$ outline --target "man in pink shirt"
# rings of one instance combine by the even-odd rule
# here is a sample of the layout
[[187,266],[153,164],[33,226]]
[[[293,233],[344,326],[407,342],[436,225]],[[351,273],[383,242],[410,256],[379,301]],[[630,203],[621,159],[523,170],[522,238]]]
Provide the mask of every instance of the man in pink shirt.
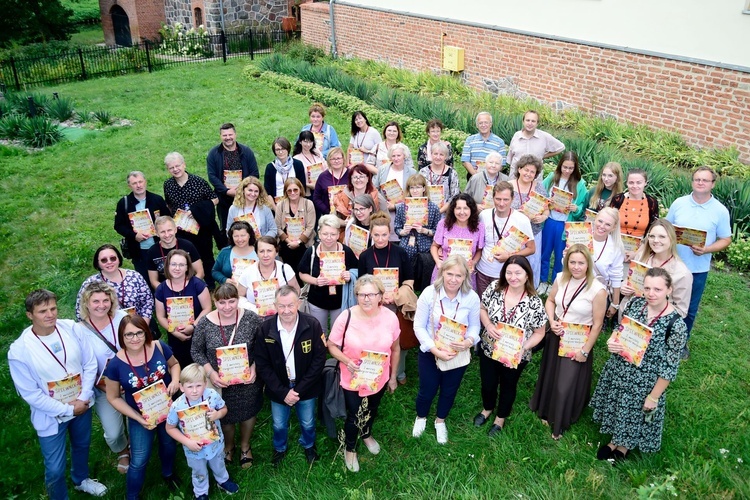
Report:
[[[539,117],[537,111],[529,110],[524,114],[523,123],[523,129],[515,133],[510,143],[508,150],[507,161],[510,165],[510,179],[516,178],[516,162],[522,155],[529,154],[533,155],[543,160],[559,154],[565,150],[565,145],[549,133],[537,129]],[[539,181],[542,178],[543,172],[539,172]]]

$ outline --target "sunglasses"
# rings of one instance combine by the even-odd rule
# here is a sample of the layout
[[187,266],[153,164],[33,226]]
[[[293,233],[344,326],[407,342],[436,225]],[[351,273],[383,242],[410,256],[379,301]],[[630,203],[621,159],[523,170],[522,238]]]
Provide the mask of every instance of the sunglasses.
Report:
[[101,258],[99,260],[100,263],[114,262],[118,261],[118,258],[116,256],[112,256],[108,258],[107,257]]

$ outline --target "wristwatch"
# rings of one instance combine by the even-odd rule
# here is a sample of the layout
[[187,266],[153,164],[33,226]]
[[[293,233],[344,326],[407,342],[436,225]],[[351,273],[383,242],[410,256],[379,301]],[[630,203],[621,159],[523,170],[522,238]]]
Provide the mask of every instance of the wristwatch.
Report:
[[610,304],[610,307],[615,308],[615,310],[619,310],[619,304]]
[[580,351],[582,355],[586,358],[588,358],[589,354],[589,353],[585,351],[582,348],[581,351]]

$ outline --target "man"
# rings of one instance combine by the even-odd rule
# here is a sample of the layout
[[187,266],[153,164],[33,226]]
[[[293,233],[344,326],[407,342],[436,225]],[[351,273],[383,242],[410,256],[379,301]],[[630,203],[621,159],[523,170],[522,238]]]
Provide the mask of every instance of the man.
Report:
[[213,238],[221,249],[226,245],[226,233],[217,226],[215,211],[215,207],[218,203],[218,196],[212,189],[206,180],[196,175],[187,172],[184,158],[179,152],[173,152],[166,155],[165,160],[165,165],[171,177],[164,182],[164,198],[178,222],[183,217],[181,224],[191,220],[197,223],[197,233],[187,231],[178,225],[179,235],[193,244],[200,255],[204,270],[203,280],[211,291],[214,287],[214,280],[211,273],[214,264],[213,245]]
[[[485,233],[485,242],[481,258],[477,265],[477,292],[481,298],[484,291],[491,282],[499,278],[503,264],[512,254],[527,257],[534,254],[536,248],[530,219],[520,211],[511,209],[514,193],[513,187],[508,181],[500,181],[493,187],[493,199],[494,207],[483,210],[479,215],[480,223],[484,225]],[[515,239],[514,228],[529,238],[527,242],[514,252],[503,251],[498,247],[504,238]]]
[[160,283],[166,279],[164,272],[164,263],[169,252],[174,249],[181,249],[186,251],[190,255],[192,262],[192,266],[197,277],[203,279],[204,275],[204,270],[202,261],[200,255],[195,247],[190,241],[176,237],[177,232],[177,228],[173,218],[168,216],[161,216],[155,220],[156,231],[159,238],[158,244],[151,247],[147,252],[148,274],[149,285],[155,290]]
[[307,461],[310,465],[319,458],[315,444],[316,433],[315,426],[316,400],[322,389],[322,373],[327,353],[320,324],[313,316],[299,312],[299,296],[297,290],[285,284],[276,291],[276,314],[263,322],[255,346],[255,360],[258,374],[266,385],[266,392],[271,402],[273,425],[273,452],[272,463],[276,468],[286,456],[288,436],[288,424],[292,407],[296,409],[301,431],[299,442],[304,450]]
[[[729,211],[711,194],[718,174],[709,167],[703,166],[697,168],[692,175],[692,193],[675,200],[670,207],[666,219],[676,226],[703,230],[707,233],[705,245],[695,245],[689,246],[678,244],[677,250],[680,257],[692,273],[693,279],[690,303],[685,322],[688,329],[688,340],[694,323],[705,286],[713,253],[725,250],[731,243],[731,228]],[[689,359],[689,350],[686,344],[682,354],[682,359]]]
[[[538,113],[533,110],[529,110],[524,114],[523,121],[523,129],[515,133],[510,143],[508,150],[507,161],[510,165],[510,179],[516,178],[516,163],[520,157],[526,154],[531,154],[542,160],[557,155],[565,150],[565,145],[549,133],[537,129],[539,117]],[[543,174],[540,170],[538,180],[542,179]]]
[[[71,320],[58,320],[57,296],[48,290],[38,289],[28,295],[25,302],[26,314],[32,323],[11,346],[8,353],[9,368],[17,392],[31,408],[31,421],[38,435],[45,468],[45,479],[48,496],[54,500],[68,498],[65,473],[66,465],[66,437],[70,440],[72,465],[71,476],[76,490],[96,496],[103,496],[108,489],[96,480],[89,478],[88,462],[92,424],[93,387],[97,377],[97,361],[91,346],[73,330],[75,323]],[[20,441],[17,446],[25,446]]]
[[[207,156],[207,172],[209,180],[218,196],[218,214],[221,228],[226,228],[227,217],[229,208],[233,203],[239,181],[249,176],[260,178],[259,171],[254,153],[249,147],[236,142],[236,133],[233,123],[224,123],[220,128],[221,143],[210,150]],[[236,174],[228,173],[232,171]]]
[[493,124],[492,116],[487,112],[480,112],[476,118],[476,123],[479,133],[469,136],[465,141],[462,153],[461,160],[467,171],[467,181],[483,167],[485,158],[490,152],[495,151],[501,154],[503,158],[503,164],[505,164],[506,149],[504,141],[499,137],[491,132],[492,122]]
[[120,199],[117,204],[114,223],[114,229],[126,239],[135,270],[149,283],[149,264],[147,255],[148,251],[156,242],[155,237],[142,230],[136,231],[130,219],[129,214],[140,211],[147,210],[151,221],[155,221],[158,217],[171,215],[170,211],[162,197],[154,193],[147,191],[147,182],[144,174],[139,171],[131,171],[126,178],[132,193]]

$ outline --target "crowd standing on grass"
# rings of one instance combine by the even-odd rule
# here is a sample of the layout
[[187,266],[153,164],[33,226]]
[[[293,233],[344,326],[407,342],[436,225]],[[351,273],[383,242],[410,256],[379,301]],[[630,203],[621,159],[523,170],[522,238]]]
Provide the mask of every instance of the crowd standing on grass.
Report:
[[[227,467],[253,467],[252,434],[267,395],[273,424],[273,466],[280,467],[289,450],[289,421],[294,408],[300,425],[299,442],[310,465],[318,460],[316,415],[343,418],[345,468],[358,472],[358,441],[376,456],[382,447],[375,437],[381,399],[407,382],[406,353],[416,347],[418,391],[412,436],[423,437],[433,401],[437,398],[434,426],[437,443],[449,443],[447,419],[461,385],[481,386],[476,428],[492,420],[488,435],[496,439],[510,421],[523,369],[537,357],[541,366],[529,407],[559,440],[590,404],[609,441],[597,451],[597,459],[625,460],[632,449],[653,453],[660,449],[668,385],[689,353],[687,344],[704,289],[712,253],[724,250],[732,241],[728,210],[711,195],[717,173],[705,166],[692,173],[692,192],[676,200],[660,220],[658,200],[644,192],[649,180],[645,171],[607,163],[589,190],[582,177],[577,154],[537,127],[538,114],[530,109],[508,147],[492,131],[492,115],[483,111],[476,116],[478,133],[467,138],[460,157],[470,181],[461,193],[451,145],[440,139],[443,123],[431,119],[415,163],[396,122],[387,123],[381,136],[360,110],[352,114],[349,144],[345,151],[321,104],[314,104],[294,144],[282,136],[273,141],[274,161],[267,165],[262,183],[252,148],[237,142],[234,124],[220,126],[221,142],[207,154],[207,179],[187,171],[182,154],[167,153],[163,197],[147,190],[146,176],[138,170],[125,175],[130,192],[117,201],[113,228],[122,236],[119,247],[105,242],[92,253],[95,272],[81,286],[75,306],[77,322],[58,318],[57,295],[44,288],[30,292],[24,305],[31,324],[10,347],[7,359],[17,392],[29,406],[44,461],[47,492],[52,499],[67,499],[66,448],[70,440],[74,489],[101,497],[108,489],[88,474],[93,405],[129,498],[141,497],[155,436],[163,480],[173,492],[183,488],[174,468],[178,441],[184,447],[196,498],[208,498],[210,468],[219,489],[230,494],[239,491]],[[610,354],[592,394],[594,346],[609,321],[613,330],[606,344]],[[463,380],[473,352],[479,359],[480,380]],[[554,170],[544,177],[542,160],[560,155]],[[134,270],[122,266],[128,258]]]

